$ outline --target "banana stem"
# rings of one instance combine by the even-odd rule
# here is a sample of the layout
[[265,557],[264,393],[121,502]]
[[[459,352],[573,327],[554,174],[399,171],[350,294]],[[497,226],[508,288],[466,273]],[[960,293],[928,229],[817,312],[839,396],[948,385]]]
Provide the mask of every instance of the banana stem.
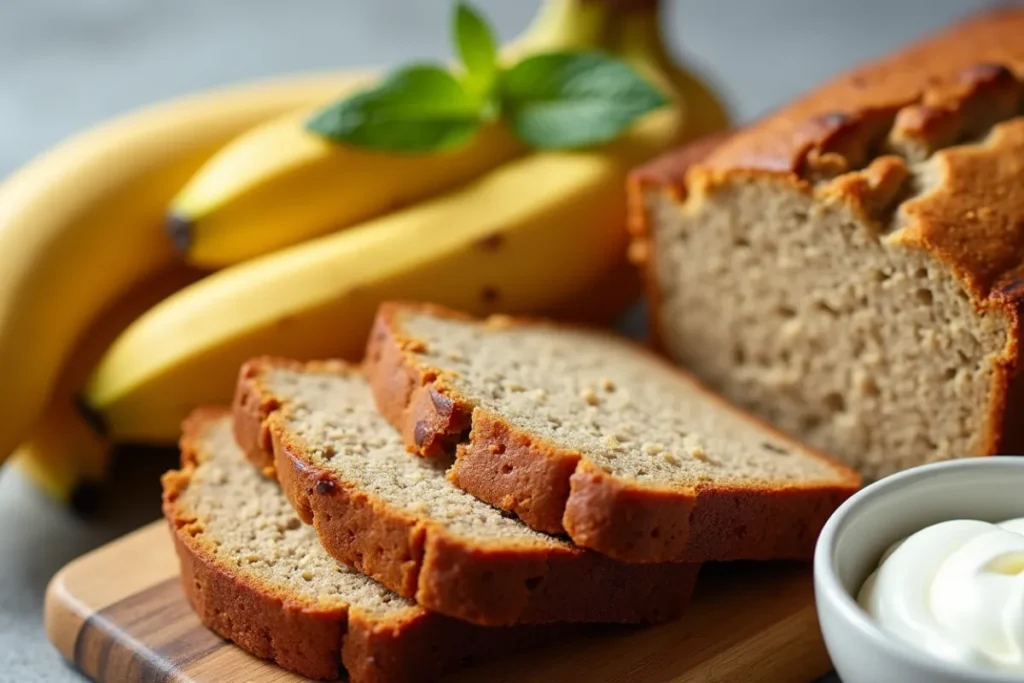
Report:
[[607,27],[607,18],[612,0],[544,0],[537,14],[525,32],[522,42],[560,49],[568,49],[594,47],[604,44]]
[[728,127],[729,115],[723,103],[703,79],[678,60],[667,43],[662,28],[662,11],[665,5],[658,0],[617,0],[619,10],[607,19],[612,35],[610,42],[612,51],[639,69],[686,109],[688,137],[699,137]]
[[615,3],[615,9],[607,22],[614,33],[611,43],[619,54],[633,56],[641,56],[647,60],[666,66],[673,63],[672,57],[665,43],[662,28],[662,3],[658,0],[609,0]]
[[662,4],[662,0],[590,0],[599,4],[603,4],[611,8],[614,13],[620,13],[636,11],[658,11]]

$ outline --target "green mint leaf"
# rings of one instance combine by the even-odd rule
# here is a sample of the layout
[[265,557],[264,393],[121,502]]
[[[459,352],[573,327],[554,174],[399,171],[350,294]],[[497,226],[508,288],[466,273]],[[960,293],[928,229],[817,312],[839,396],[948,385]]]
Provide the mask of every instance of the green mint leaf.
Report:
[[475,92],[485,93],[491,90],[496,80],[498,69],[498,60],[497,49],[494,33],[481,14],[465,2],[461,1],[455,4],[454,25],[454,34],[459,55],[467,73],[468,86]]
[[500,90],[504,115],[519,138],[534,148],[545,149],[570,149],[596,145],[613,140],[637,118],[668,103],[665,96],[626,63],[610,55],[594,51],[548,52],[528,57],[513,66],[501,75]]
[[426,153],[450,149],[468,141],[477,130],[486,113],[486,102],[471,92],[447,70],[433,65],[412,65],[390,74],[380,85],[330,105],[316,113],[306,124],[307,130],[335,142],[389,152]]

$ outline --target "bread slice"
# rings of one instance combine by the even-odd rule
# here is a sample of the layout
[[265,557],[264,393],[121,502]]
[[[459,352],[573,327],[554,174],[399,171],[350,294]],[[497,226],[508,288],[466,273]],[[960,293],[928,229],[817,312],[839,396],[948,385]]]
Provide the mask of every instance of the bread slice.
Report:
[[833,510],[858,487],[858,476],[727,405],[667,362],[633,344],[604,333],[498,317],[479,322],[435,306],[387,304],[380,309],[365,361],[380,411],[402,432],[408,446],[427,456],[458,446],[450,481],[481,499],[516,514],[533,528],[552,533],[566,532],[575,543],[627,561],[644,562],[787,558],[810,559],[818,532]]
[[566,541],[531,530],[525,524],[458,489],[445,478],[445,464],[407,454],[399,434],[377,412],[368,383],[360,370],[338,362],[304,363],[257,358],[242,369],[235,405],[236,438],[256,463],[275,473],[302,519],[313,524],[325,549],[333,556],[433,611],[485,625],[537,622],[659,622],[679,615],[690,596],[698,566],[685,564],[629,565],[575,547]]
[[672,358],[731,399],[814,446],[842,459],[872,478],[927,462],[978,455],[1024,453],[1024,102],[1024,5],[1009,5],[980,14],[894,54],[844,73],[720,143],[679,150],[636,172],[631,182],[635,237],[631,250],[646,271],[655,336]]
[[337,563],[322,549],[312,529],[300,522],[278,485],[256,473],[234,441],[229,410],[200,409],[185,423],[182,441],[182,469],[164,475],[164,514],[170,523],[181,564],[183,589],[205,625],[259,658],[273,660],[288,670],[316,679],[336,678],[346,673],[351,683],[394,683],[429,680],[466,662],[545,641],[560,632],[553,626],[484,629],[430,612],[363,575]]

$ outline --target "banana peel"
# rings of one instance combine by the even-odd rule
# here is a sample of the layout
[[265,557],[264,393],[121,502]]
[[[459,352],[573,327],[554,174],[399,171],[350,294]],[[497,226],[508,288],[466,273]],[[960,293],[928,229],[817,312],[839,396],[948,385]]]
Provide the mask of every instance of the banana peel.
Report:
[[60,375],[57,386],[43,414],[13,454],[10,464],[19,469],[46,494],[80,512],[89,512],[99,500],[99,492],[109,466],[113,445],[91,422],[78,404],[77,392],[104,353],[122,331],[146,311],[175,292],[201,279],[206,273],[183,266],[172,266],[149,278],[103,310],[84,335]]

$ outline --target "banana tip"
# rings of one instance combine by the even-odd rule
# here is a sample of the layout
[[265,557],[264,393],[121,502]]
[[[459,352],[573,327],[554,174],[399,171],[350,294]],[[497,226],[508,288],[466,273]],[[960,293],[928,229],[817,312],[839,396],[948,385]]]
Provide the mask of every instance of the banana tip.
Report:
[[84,481],[77,484],[70,494],[68,501],[71,510],[76,514],[82,516],[91,516],[98,512],[101,506],[102,500],[102,485],[98,482],[88,481]]
[[191,246],[193,223],[187,218],[176,213],[172,212],[166,215],[164,226],[166,233],[179,253],[187,254]]
[[77,395],[74,400],[75,408],[83,420],[98,434],[102,436],[106,436],[108,432],[108,426],[104,417],[101,413],[88,403],[88,402],[82,395]]

